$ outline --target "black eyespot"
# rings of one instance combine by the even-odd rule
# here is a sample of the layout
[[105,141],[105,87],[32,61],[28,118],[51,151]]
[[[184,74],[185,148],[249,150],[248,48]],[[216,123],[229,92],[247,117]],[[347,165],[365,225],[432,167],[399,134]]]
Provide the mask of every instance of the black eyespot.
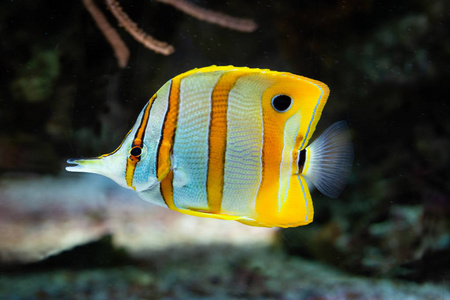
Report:
[[277,95],[272,98],[272,105],[275,110],[279,112],[284,112],[288,110],[291,107],[292,103],[292,98],[286,95]]
[[140,156],[142,152],[142,148],[141,148],[137,146],[136,146],[132,148],[130,152],[130,156],[131,155],[135,157],[139,157]]

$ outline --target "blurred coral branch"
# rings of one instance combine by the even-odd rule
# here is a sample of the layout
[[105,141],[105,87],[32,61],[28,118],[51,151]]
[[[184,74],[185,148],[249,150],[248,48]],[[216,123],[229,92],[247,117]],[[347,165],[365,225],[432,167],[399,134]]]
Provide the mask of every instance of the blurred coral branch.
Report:
[[130,53],[128,48],[121,38],[117,31],[109,24],[105,16],[92,0],[82,0],[85,7],[91,15],[95,22],[97,26],[101,31],[113,49],[118,62],[119,67],[123,68],[127,65],[129,58]]
[[[207,22],[238,31],[249,32],[256,30],[257,25],[253,20],[233,17],[228,15],[199,7],[184,0],[156,0],[162,3],[168,4],[178,9],[183,12],[196,18]],[[173,46],[165,42],[157,40],[140,28],[123,10],[118,1],[114,0],[105,0],[107,7],[118,21],[131,36],[147,48],[163,55],[170,55],[174,50]],[[130,54],[128,48],[121,38],[117,31],[110,25],[105,16],[95,4],[93,0],[83,0],[84,5],[107,40],[113,49],[118,62],[119,67],[124,68],[128,63]]]
[[233,17],[222,13],[202,8],[195,5],[184,0],[157,0],[157,1],[171,5],[176,8],[183,12],[196,18],[207,22],[238,31],[248,32],[252,32],[257,29],[257,24],[253,20]]
[[138,27],[136,23],[131,20],[128,15],[124,12],[122,8],[118,2],[114,0],[106,0],[106,3],[111,12],[128,33],[140,43],[149,49],[161,54],[170,55],[174,50],[173,46],[165,42],[160,41],[155,39],[151,36]]

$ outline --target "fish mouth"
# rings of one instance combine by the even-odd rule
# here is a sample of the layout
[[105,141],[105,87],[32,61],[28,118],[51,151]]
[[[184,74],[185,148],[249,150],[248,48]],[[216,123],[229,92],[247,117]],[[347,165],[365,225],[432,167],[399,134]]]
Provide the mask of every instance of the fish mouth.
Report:
[[67,166],[65,169],[67,170],[65,171],[76,172],[78,171],[80,166],[79,161],[79,159],[68,159],[67,162],[68,164],[72,164],[71,166]]
[[69,159],[68,158],[67,163],[72,165],[66,167],[65,169],[70,172],[77,172],[94,173],[99,174],[103,166],[103,163],[101,158],[83,158],[81,159]]

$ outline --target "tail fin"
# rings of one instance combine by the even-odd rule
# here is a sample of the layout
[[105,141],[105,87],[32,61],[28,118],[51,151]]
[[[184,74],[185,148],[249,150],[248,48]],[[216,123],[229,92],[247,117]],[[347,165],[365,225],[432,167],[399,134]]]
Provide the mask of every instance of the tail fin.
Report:
[[306,149],[305,160],[302,175],[323,194],[332,198],[337,198],[345,187],[350,174],[353,161],[353,148],[347,122],[340,121],[333,124],[327,129],[312,143]]

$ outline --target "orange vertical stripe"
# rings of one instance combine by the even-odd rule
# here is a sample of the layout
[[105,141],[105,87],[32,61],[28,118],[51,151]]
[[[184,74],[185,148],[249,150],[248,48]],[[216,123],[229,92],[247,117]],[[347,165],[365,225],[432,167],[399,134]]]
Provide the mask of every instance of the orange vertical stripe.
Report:
[[[143,147],[143,143],[145,132],[149,119],[150,112],[155,99],[156,99],[156,93],[149,101],[142,117],[141,122],[136,132],[131,148],[135,147],[133,146]],[[135,157],[130,155],[127,159],[127,163],[126,167],[125,178],[128,186],[134,188],[132,185],[135,170],[138,162],[140,161],[140,157]]]
[[173,171],[169,171],[169,172],[165,178],[161,181],[160,186],[160,191],[163,199],[164,199],[166,206],[170,209],[174,210],[178,210],[179,209],[175,206],[173,192],[173,178],[174,176]]
[[150,100],[142,118],[141,122],[135,135],[135,140],[134,138],[133,146],[138,146],[142,147],[143,145],[143,141],[145,134],[145,133],[149,119],[151,109],[155,100],[157,95],[155,94]]
[[227,138],[227,120],[228,98],[230,90],[232,89],[239,77],[243,76],[245,73],[241,71],[233,71],[231,72],[226,72],[221,76],[214,89],[211,98],[211,106],[209,132],[209,155],[207,181],[207,197],[209,212],[214,213],[220,213],[223,194],[225,161],[225,157]]
[[285,127],[278,125],[284,121],[273,111],[268,100],[264,101],[266,95],[263,95],[262,103],[263,121],[263,136],[262,159],[262,177],[260,187],[255,205],[255,211],[258,217],[258,221],[265,224],[276,224],[280,221],[277,220],[278,210],[278,197],[280,174],[280,165],[282,157],[283,145],[283,140],[279,138],[283,136],[283,132],[279,129]]
[[161,136],[158,147],[157,158],[156,174],[159,181],[165,178],[168,174],[170,170],[171,164],[170,156],[172,151],[173,146],[175,137],[175,131],[178,118],[179,103],[180,87],[181,78],[175,77],[172,81],[168,102],[169,100],[168,107],[163,123]]

